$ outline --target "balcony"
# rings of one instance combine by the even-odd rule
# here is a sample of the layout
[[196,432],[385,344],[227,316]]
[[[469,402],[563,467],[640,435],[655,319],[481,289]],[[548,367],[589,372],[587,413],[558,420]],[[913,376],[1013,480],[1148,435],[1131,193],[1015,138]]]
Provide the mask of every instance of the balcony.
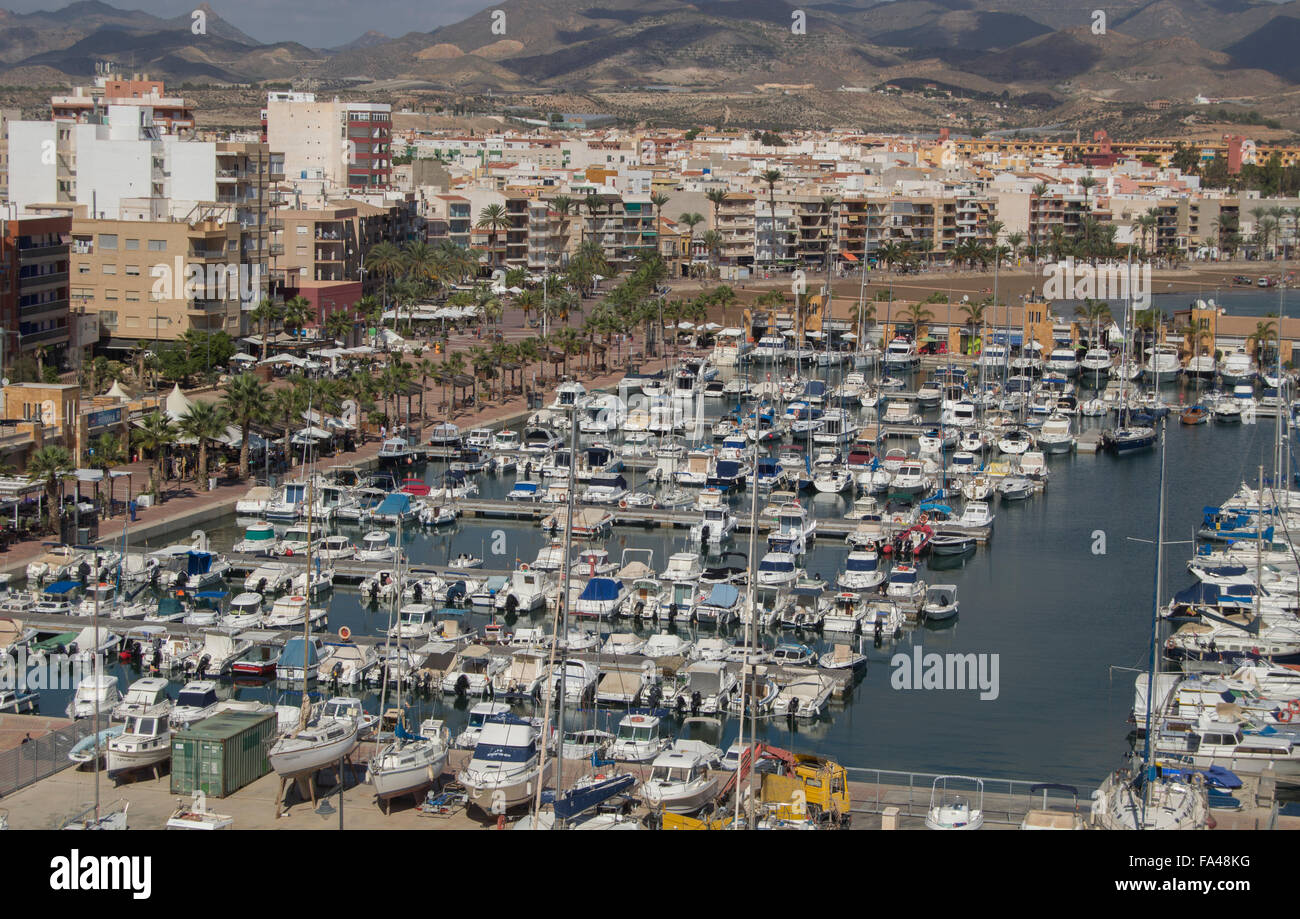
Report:
[[22,291],[27,292],[51,286],[68,284],[69,274],[67,270],[62,270],[45,274],[28,276],[19,278],[19,285]]
[[216,250],[204,249],[191,249],[186,256],[193,261],[211,262],[224,261],[227,256],[225,249]]
[[66,256],[69,251],[69,245],[64,243],[50,245],[32,246],[19,249],[19,261],[22,262],[60,255]]

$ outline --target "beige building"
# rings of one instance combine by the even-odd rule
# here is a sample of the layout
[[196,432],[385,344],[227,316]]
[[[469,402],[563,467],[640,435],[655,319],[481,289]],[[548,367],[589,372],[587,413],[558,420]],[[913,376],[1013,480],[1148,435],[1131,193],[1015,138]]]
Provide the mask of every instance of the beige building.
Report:
[[74,306],[99,317],[100,336],[110,338],[110,348],[132,348],[139,341],[175,341],[191,330],[213,331],[224,330],[234,338],[242,335],[241,290],[254,305],[260,297],[260,262],[241,258],[242,228],[215,206],[191,220],[145,219],[101,220],[73,218],[70,263],[70,299]]

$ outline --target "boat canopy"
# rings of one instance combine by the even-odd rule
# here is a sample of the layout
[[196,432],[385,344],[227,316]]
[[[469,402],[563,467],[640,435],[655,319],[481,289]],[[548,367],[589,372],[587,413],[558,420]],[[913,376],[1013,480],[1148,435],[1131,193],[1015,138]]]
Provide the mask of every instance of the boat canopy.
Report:
[[393,493],[386,496],[374,512],[378,516],[394,514],[404,514],[409,513],[411,506],[410,495],[399,493]]
[[279,657],[278,666],[289,668],[303,667],[304,647],[306,648],[306,662],[309,667],[320,662],[316,646],[300,637],[295,637],[287,641]]
[[596,577],[590,579],[585,586],[578,600],[597,601],[609,601],[617,599],[621,591],[622,586],[617,580],[610,578]]
[[726,609],[732,607],[737,603],[739,596],[738,588],[731,584],[714,584],[707,601],[708,605]]
[[45,588],[44,592],[49,595],[62,595],[66,594],[80,586],[79,581],[69,580],[61,580],[52,584]]

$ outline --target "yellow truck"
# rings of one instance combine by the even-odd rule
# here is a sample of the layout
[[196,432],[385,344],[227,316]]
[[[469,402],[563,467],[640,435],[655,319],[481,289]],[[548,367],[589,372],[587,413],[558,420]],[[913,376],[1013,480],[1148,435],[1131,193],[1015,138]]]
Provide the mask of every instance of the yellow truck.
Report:
[[760,803],[770,817],[789,822],[809,821],[818,824],[848,827],[850,819],[851,801],[845,768],[827,758],[806,754],[794,754],[784,775],[764,774],[762,778]]

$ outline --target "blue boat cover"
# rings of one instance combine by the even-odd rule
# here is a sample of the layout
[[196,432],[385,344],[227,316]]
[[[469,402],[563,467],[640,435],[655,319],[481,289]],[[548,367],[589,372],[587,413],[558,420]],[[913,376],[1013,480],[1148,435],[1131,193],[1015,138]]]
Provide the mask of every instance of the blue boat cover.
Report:
[[585,586],[579,598],[580,600],[597,601],[608,601],[615,600],[619,596],[621,584],[617,580],[610,578],[596,577],[590,579]]
[[313,643],[307,642],[302,637],[295,637],[287,641],[277,661],[277,666],[298,668],[303,666],[304,653],[303,649],[306,647],[307,666],[320,663],[316,647]]
[[218,590],[207,590],[205,591],[201,591],[195,594],[196,597],[202,599],[214,599],[218,600],[223,599],[228,595],[228,591]]
[[62,580],[52,584],[45,588],[44,593],[51,595],[63,595],[80,586],[79,582],[72,580]]
[[739,596],[739,590],[734,584],[714,584],[706,603],[711,606],[722,608],[731,608],[737,603]]
[[394,514],[404,514],[409,513],[411,505],[410,496],[403,493],[393,493],[386,496],[376,509],[375,514],[380,516]]
[[728,460],[720,460],[717,464],[717,478],[728,478],[735,477],[741,474],[743,470],[741,462]]

